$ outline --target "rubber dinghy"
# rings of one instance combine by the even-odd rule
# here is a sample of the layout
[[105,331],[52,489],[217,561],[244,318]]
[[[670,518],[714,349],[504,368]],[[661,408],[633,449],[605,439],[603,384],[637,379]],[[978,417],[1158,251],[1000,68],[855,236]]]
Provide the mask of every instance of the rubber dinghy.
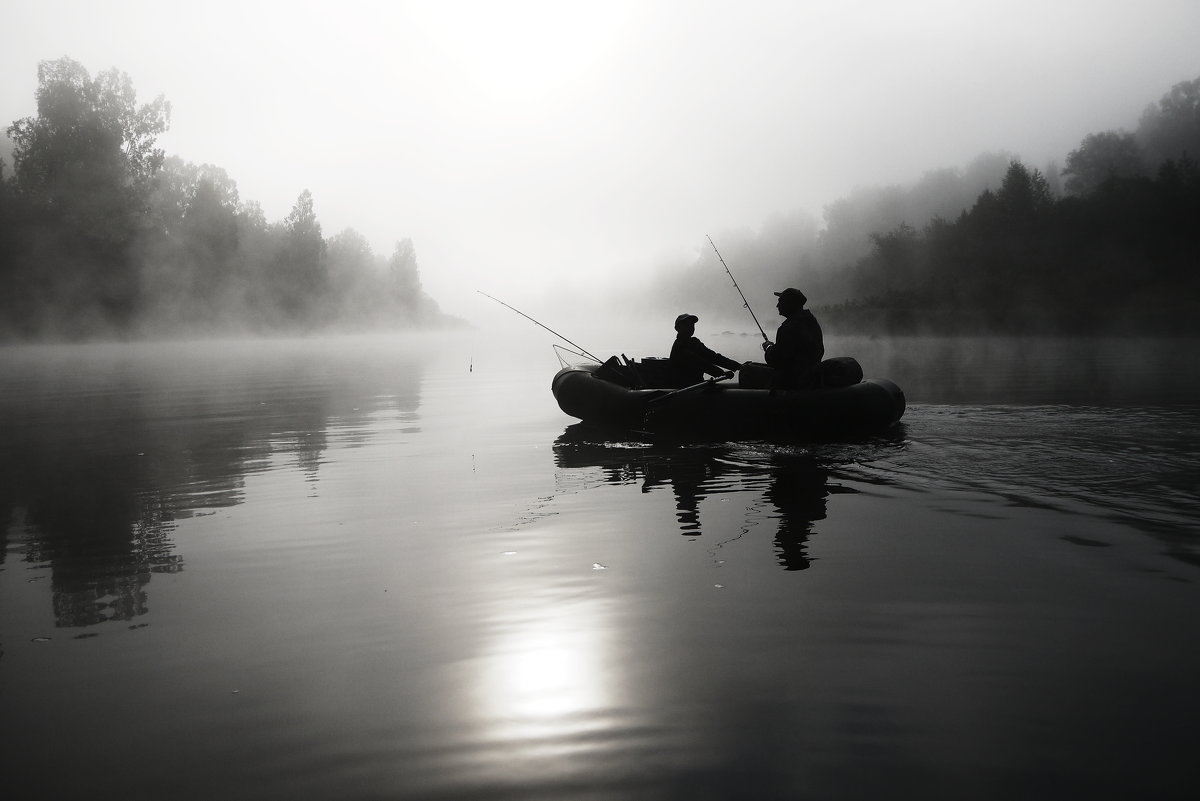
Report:
[[605,362],[566,366],[554,376],[551,389],[562,411],[587,423],[651,431],[679,431],[697,434],[750,433],[795,433],[819,436],[883,431],[897,423],[905,412],[905,395],[897,385],[886,379],[863,379],[859,364],[848,356],[828,360],[821,365],[825,386],[819,390],[770,390],[771,368],[757,363],[744,363],[736,383],[712,379],[690,387],[671,389],[667,359],[619,360],[614,357]]

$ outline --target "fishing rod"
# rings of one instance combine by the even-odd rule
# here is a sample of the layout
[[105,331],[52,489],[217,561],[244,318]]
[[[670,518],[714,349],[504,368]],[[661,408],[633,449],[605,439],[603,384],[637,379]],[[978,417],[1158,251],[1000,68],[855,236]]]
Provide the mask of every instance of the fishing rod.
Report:
[[558,337],[572,346],[578,349],[581,354],[590,358],[599,363],[604,361],[598,358],[564,336],[519,310],[500,300],[477,289],[477,292],[522,316]]
[[732,274],[716,246],[711,237],[706,235],[709,241],[730,278],[743,301],[744,306],[750,313],[763,338],[764,342],[770,342],[770,341],[741,290],[736,280]]

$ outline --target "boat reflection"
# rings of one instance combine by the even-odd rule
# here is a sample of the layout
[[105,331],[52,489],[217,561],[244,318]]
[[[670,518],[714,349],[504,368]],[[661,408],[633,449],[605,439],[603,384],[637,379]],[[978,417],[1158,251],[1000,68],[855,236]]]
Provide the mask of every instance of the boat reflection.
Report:
[[828,496],[833,492],[854,492],[854,490],[830,484],[829,471],[810,454],[785,457],[775,455],[772,460],[772,478],[764,495],[765,500],[776,509],[778,524],[775,539],[777,561],[785,570],[801,570],[810,567],[806,544],[816,522],[826,519]]
[[[605,482],[616,484],[639,483],[644,494],[668,487],[674,495],[679,534],[691,537],[703,536],[706,528],[723,536],[735,529],[741,535],[765,521],[775,524],[774,545],[777,562],[785,570],[804,570],[812,564],[806,546],[816,524],[827,518],[827,498],[833,494],[851,494],[858,491],[837,481],[836,470],[851,462],[866,459],[903,441],[903,430],[850,443],[814,443],[718,442],[710,443],[631,440],[628,432],[608,431],[578,424],[569,427],[554,441],[555,464],[564,471],[598,469]],[[751,496],[741,520],[702,523],[702,503],[706,498],[750,492]]]

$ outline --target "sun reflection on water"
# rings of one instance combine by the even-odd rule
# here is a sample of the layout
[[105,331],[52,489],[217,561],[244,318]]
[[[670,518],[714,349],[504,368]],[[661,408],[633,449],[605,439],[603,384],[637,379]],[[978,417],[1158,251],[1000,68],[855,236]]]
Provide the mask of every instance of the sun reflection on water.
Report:
[[597,603],[577,603],[543,610],[529,616],[514,615],[520,622],[505,621],[499,628],[479,665],[479,715],[488,739],[516,749],[515,757],[531,758],[558,755],[584,746],[578,738],[588,737],[609,726],[608,712],[612,707],[611,677],[606,669],[606,628]]

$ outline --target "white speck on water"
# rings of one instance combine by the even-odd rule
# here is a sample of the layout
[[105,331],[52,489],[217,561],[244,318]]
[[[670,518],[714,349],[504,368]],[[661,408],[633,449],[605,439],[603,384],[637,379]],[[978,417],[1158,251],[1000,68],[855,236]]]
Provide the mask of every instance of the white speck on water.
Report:
[[593,563],[592,568],[594,570],[608,570],[607,566],[603,565],[599,563]]

